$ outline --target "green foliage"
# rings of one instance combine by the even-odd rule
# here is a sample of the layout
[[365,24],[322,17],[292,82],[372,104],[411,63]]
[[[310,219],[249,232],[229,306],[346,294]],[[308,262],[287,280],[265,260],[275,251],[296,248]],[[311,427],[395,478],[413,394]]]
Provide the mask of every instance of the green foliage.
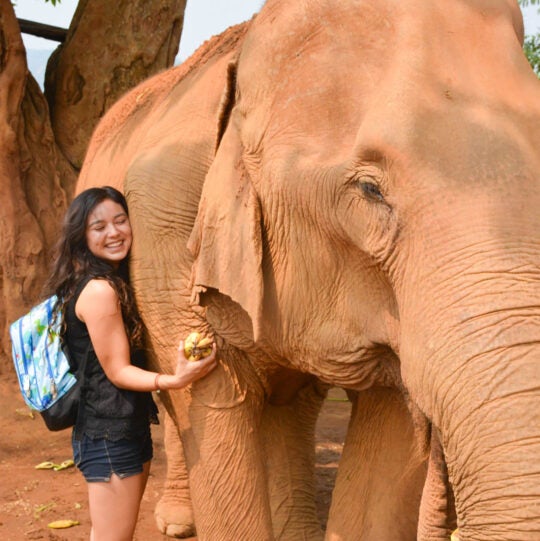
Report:
[[[56,4],[61,2],[61,0],[45,0],[46,3],[50,2],[53,6],[56,6]],[[532,0],[535,1],[539,1],[537,0]],[[526,1],[528,0],[524,0]]]
[[524,51],[534,71],[540,79],[540,33],[535,35],[529,35],[525,36],[524,47]]
[[[540,33],[535,35],[526,35],[523,48],[528,60],[534,71],[540,79]],[[517,0],[521,7],[526,7],[530,5],[540,5],[540,0]]]

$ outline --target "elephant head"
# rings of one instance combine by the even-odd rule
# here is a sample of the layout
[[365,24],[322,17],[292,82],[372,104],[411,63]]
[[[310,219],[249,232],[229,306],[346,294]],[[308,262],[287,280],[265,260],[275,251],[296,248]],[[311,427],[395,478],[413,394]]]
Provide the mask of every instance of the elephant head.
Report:
[[[439,433],[463,539],[530,540],[540,529],[540,365],[540,86],[521,50],[523,27],[517,3],[504,0],[374,2],[317,0],[291,3],[269,0],[250,28],[234,63],[222,108],[226,118],[217,153],[205,181],[197,221],[189,244],[195,257],[192,276],[195,298],[206,307],[209,321],[234,343],[251,344],[277,363],[313,373],[326,382],[360,391],[376,386],[402,387]],[[241,331],[222,315],[235,307]]]

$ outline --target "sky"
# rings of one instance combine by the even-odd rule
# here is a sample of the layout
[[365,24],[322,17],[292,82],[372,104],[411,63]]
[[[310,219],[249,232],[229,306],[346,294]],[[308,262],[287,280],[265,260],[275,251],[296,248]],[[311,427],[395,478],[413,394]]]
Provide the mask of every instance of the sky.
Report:
[[[210,37],[221,32],[229,26],[249,19],[252,15],[260,10],[264,0],[188,0],[185,13],[184,27],[177,59],[177,63],[187,58],[201,44]],[[78,0],[59,0],[55,8],[51,3],[44,0],[16,0],[15,10],[18,17],[56,26],[67,28],[77,5]],[[530,5],[523,9],[526,33],[535,34],[540,31],[540,21],[539,6]],[[22,35],[27,49],[56,49],[56,43],[43,39],[27,35]]]

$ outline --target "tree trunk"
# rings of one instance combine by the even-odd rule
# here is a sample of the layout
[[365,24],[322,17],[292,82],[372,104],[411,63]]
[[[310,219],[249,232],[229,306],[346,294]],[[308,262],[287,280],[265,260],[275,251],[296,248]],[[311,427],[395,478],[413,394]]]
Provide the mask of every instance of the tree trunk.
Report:
[[1,199],[0,232],[0,319],[3,351],[9,351],[7,329],[9,324],[37,298],[45,278],[51,245],[54,241],[59,222],[66,207],[66,198],[60,182],[60,173],[74,181],[75,175],[57,152],[48,116],[48,108],[45,100],[33,78],[28,73],[24,48],[18,25],[9,0],[0,0],[0,195]]
[[104,0],[81,0],[69,29],[65,43],[54,52],[47,67],[46,98],[28,71],[21,34],[10,0],[0,0],[0,339],[0,356],[4,358],[11,349],[7,326],[37,301],[48,272],[53,247],[56,242],[61,221],[72,194],[89,139],[98,121],[119,96],[151,75],[172,65],[178,49],[186,0],[124,0],[112,3]]
[[89,139],[97,122],[108,108],[123,94],[141,81],[173,64],[178,49],[186,0],[125,0],[114,2],[107,0],[80,0],[64,44],[60,45],[49,61],[45,84],[45,90],[51,112],[52,123],[58,145],[73,167],[80,171]]

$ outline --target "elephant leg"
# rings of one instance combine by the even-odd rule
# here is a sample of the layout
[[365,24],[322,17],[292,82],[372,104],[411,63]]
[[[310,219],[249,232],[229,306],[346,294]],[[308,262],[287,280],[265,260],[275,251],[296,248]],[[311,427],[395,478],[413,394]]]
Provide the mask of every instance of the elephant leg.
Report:
[[388,388],[372,388],[357,394],[353,407],[344,449],[340,462],[327,527],[326,541],[415,541],[421,496],[426,474],[426,462],[417,448],[411,414],[400,391]]
[[264,448],[274,535],[275,541],[316,541],[324,538],[317,512],[315,501],[315,427],[318,415],[327,392],[328,387],[314,381],[298,391],[292,401],[282,405],[267,404],[264,409],[261,430]]
[[189,488],[188,474],[185,462],[183,447],[177,428],[169,415],[165,413],[163,418],[164,422],[164,441],[167,460],[167,472],[163,494],[155,508],[155,518],[159,531],[171,537],[178,538],[190,537],[195,535],[195,526]]
[[[251,369],[249,360],[243,356],[235,360],[229,358],[227,364],[221,364],[205,378],[196,382],[187,390],[171,394],[174,410],[179,415],[179,423],[189,475],[189,481],[198,541],[271,541],[273,537],[263,452],[259,432],[264,396],[264,391],[257,376]],[[222,347],[218,349],[224,356],[231,353]]]
[[431,439],[431,447],[429,459],[427,476],[421,503],[418,532],[418,541],[447,541],[450,537],[451,533],[456,527],[456,513],[453,492],[449,480],[447,467],[441,443],[437,431],[433,428]]

